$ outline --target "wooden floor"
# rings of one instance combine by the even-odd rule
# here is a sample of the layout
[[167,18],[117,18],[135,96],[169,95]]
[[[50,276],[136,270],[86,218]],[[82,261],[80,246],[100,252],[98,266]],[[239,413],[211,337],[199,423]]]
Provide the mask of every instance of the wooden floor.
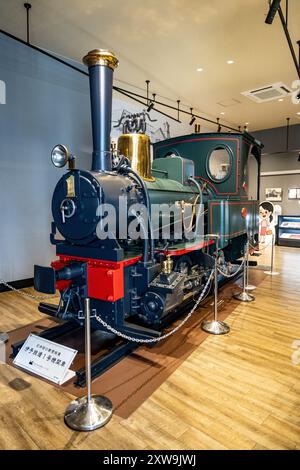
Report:
[[[255,292],[256,302],[249,304],[239,303],[228,319],[232,331],[226,336],[209,336],[199,347],[141,407],[126,420],[114,416],[106,427],[92,433],[80,433],[69,430],[63,423],[64,410],[72,398],[54,387],[4,364],[0,364],[0,449],[300,449],[300,345],[298,354],[299,364],[292,364],[292,353],[297,360],[297,351],[293,347],[293,342],[300,339],[300,249],[276,247],[276,268],[282,273],[278,276],[266,277]],[[13,293],[2,293],[0,297],[0,330],[10,330],[39,318],[35,302],[20,297]],[[268,257],[266,251],[259,261],[265,264]]]

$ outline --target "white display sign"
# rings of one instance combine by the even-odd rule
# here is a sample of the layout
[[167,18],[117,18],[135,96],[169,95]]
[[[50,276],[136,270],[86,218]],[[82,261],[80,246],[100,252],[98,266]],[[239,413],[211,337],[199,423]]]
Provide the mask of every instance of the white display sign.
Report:
[[23,345],[13,362],[17,366],[29,371],[55,383],[60,384],[65,382],[75,375],[75,372],[68,370],[78,351],[51,341],[36,335],[30,334]]

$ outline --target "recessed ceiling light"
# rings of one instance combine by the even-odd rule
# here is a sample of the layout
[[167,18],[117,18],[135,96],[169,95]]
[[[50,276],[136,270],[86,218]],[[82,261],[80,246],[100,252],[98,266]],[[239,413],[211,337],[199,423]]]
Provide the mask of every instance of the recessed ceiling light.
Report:
[[202,72],[203,70],[204,69],[200,67],[195,70],[198,72]]
[[300,115],[300,112],[295,113],[298,115]]
[[245,125],[249,125],[250,123],[249,122],[245,122]]
[[283,100],[283,98],[281,98],[277,101],[282,102]]
[[234,63],[234,60],[227,60],[227,64],[231,65],[232,64]]
[[225,112],[220,112],[221,115],[225,115]]

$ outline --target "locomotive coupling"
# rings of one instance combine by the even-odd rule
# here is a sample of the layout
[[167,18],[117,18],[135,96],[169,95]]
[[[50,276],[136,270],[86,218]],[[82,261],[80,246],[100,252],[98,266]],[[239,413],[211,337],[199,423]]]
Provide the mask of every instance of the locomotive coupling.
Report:
[[38,291],[47,294],[55,294],[56,290],[56,282],[64,280],[71,280],[78,277],[82,276],[84,272],[84,263],[73,263],[56,270],[52,267],[46,267],[35,265],[34,268],[34,288]]

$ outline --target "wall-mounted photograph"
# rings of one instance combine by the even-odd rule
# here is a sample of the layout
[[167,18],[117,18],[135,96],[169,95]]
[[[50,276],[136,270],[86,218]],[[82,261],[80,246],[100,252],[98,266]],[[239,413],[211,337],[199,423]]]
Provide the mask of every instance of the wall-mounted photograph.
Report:
[[265,196],[267,201],[282,201],[282,195],[283,191],[282,188],[266,188],[265,192]]
[[288,199],[300,199],[300,188],[289,188],[288,191]]

